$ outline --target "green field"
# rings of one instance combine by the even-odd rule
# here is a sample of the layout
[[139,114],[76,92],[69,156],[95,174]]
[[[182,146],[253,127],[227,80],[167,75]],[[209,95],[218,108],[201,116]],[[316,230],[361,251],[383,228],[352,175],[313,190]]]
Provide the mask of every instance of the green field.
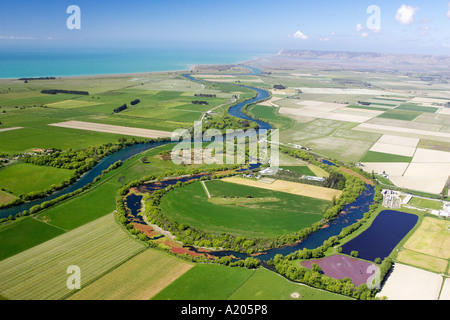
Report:
[[185,262],[166,253],[153,249],[148,249],[127,261],[115,269],[68,297],[68,300],[147,300],[163,289],[173,281],[194,266],[194,264]]
[[10,225],[4,227],[0,229],[0,241],[1,245],[0,256],[0,260],[10,257],[60,235],[66,231],[42,222],[31,217],[27,217]]
[[395,109],[401,110],[405,110],[421,112],[435,113],[440,109],[433,107],[425,107],[415,104],[403,104],[399,106]]
[[419,208],[427,208],[435,210],[440,210],[442,207],[442,202],[437,200],[426,199],[417,197],[412,197],[408,203],[408,205]]
[[[254,238],[255,237],[271,237],[295,232],[307,227],[320,220],[327,209],[331,206],[331,202],[307,197],[230,183],[217,180],[204,182],[211,196],[209,199],[201,183],[196,182],[168,193],[162,198],[160,207],[164,214],[174,220],[214,233],[226,233]],[[187,207],[186,203],[191,203]]]
[[[204,112],[215,107],[228,103],[234,94],[238,94],[241,100],[253,96],[254,92],[248,89],[240,88],[226,84],[214,84],[203,85],[186,80],[175,74],[153,74],[136,80],[132,77],[75,79],[60,79],[41,81],[32,81],[26,84],[21,81],[10,81],[0,84],[0,105],[2,109],[0,129],[12,127],[24,127],[19,130],[0,132],[0,153],[14,154],[30,151],[34,148],[55,148],[63,150],[76,149],[117,141],[122,135],[97,132],[88,132],[72,129],[53,127],[48,124],[73,120],[168,131],[192,126],[194,121],[199,120]],[[40,90],[50,88],[88,91],[90,95],[55,94],[57,95],[40,94]],[[114,113],[114,109],[126,103],[129,108],[119,113]],[[216,94],[216,97],[195,97],[194,94]],[[209,105],[192,104],[192,101],[207,101]],[[132,107],[131,101],[139,98],[140,102]],[[218,112],[226,112],[226,106],[218,108]]]
[[[339,295],[319,290],[303,285],[291,282],[280,276],[266,269],[262,268],[255,270],[248,270],[241,268],[233,268],[219,265],[199,264],[190,270],[158,294],[151,299],[154,300],[266,300],[349,300],[349,298]],[[294,298],[296,292],[301,295],[298,298]]]
[[398,110],[398,108],[395,109],[391,110],[390,110],[378,116],[380,118],[393,119],[400,120],[411,121],[417,118],[421,113],[419,112],[414,111]]
[[17,199],[17,197],[9,193],[2,190],[0,190],[0,205],[2,204],[6,204],[11,202],[16,199]]
[[225,300],[240,286],[254,274],[256,270],[250,270],[242,268],[234,268],[212,264],[198,264],[166,288],[152,298],[152,300]]
[[55,185],[59,184],[66,179],[70,178],[73,174],[72,170],[61,169],[52,167],[41,166],[25,163],[19,163],[0,169],[0,188],[4,188],[8,191],[17,196],[21,194],[27,194],[34,191],[41,191],[46,189],[55,184]]
[[370,151],[368,151],[360,161],[363,162],[409,162],[413,159],[410,157],[397,155],[378,152]]
[[260,105],[253,105],[248,108],[248,112],[257,118],[270,123],[277,127],[279,130],[283,130],[288,129],[296,122],[292,119],[278,114],[278,108],[268,106]]
[[81,287],[110,270],[144,249],[143,245],[130,237],[116,222],[113,213],[88,224],[11,257],[0,262],[0,284],[0,295],[9,299],[42,300],[62,298],[71,292],[66,285],[68,277],[67,268],[72,265],[79,266],[81,273]]
[[309,166],[304,165],[306,166],[280,166],[281,169],[287,170],[303,175],[312,176],[316,176],[316,175],[309,167]]

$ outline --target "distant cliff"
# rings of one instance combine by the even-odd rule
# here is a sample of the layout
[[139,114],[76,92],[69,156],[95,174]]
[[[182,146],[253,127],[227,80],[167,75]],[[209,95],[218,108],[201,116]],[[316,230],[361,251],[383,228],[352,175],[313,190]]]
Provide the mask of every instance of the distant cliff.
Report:
[[302,59],[323,60],[349,62],[358,62],[389,65],[438,65],[444,67],[450,67],[450,56],[420,55],[422,54],[392,54],[368,52],[343,52],[327,51],[305,50],[299,50],[283,49],[276,56],[283,57],[290,57]]

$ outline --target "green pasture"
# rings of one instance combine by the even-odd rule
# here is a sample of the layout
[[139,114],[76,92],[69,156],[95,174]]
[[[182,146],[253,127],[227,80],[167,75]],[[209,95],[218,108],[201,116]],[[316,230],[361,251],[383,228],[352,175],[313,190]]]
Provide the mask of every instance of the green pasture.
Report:
[[0,190],[0,204],[7,204],[18,198],[16,196],[2,190]]
[[230,267],[213,264],[197,264],[183,275],[152,298],[152,300],[224,300],[231,296],[233,292],[252,276],[256,271],[238,267]]
[[306,166],[280,166],[280,168],[294,172],[298,174],[310,176],[316,176],[314,172],[308,166],[304,165]]
[[25,251],[0,261],[0,284],[0,294],[8,299],[21,300],[49,300],[60,299],[72,292],[66,285],[68,277],[67,268],[72,265],[79,266],[81,273],[81,285],[83,286],[116,267],[144,249],[144,245],[131,238],[129,234],[115,221],[115,217],[112,213],[74,230],[61,235]]
[[42,222],[31,217],[26,217],[10,225],[0,228],[0,241],[1,245],[0,250],[0,261],[14,255],[19,253],[58,236],[64,233],[65,231],[59,228]]
[[410,205],[414,207],[426,209],[440,210],[442,207],[442,203],[441,201],[428,199],[416,197],[412,197],[408,203],[408,205]]
[[269,237],[292,233],[307,227],[320,220],[323,214],[332,204],[328,201],[241,185],[216,180],[204,182],[212,198],[207,196],[201,182],[196,182],[170,192],[162,198],[160,208],[166,216],[180,223],[184,223],[203,230],[219,234],[223,232],[252,238],[257,237]]
[[[241,268],[209,264],[198,264],[151,299],[154,300],[349,300],[350,298],[320,290],[296,283],[290,281],[275,273],[263,268],[255,270],[249,270]],[[299,293],[299,297],[294,299],[295,293]]]
[[280,130],[284,130],[292,127],[295,121],[290,118],[282,116],[277,112],[279,108],[261,105],[253,105],[248,108],[248,112],[257,118],[270,123]]
[[390,110],[378,116],[379,118],[383,118],[400,120],[411,121],[417,118],[420,114],[420,112],[403,110],[399,110],[397,107],[396,109]]
[[17,196],[21,194],[27,194],[32,192],[45,190],[53,185],[56,185],[69,178],[73,175],[73,170],[62,169],[25,163],[18,163],[0,169],[0,189],[3,188],[9,192]]
[[410,157],[398,155],[383,153],[379,152],[369,151],[360,159],[360,162],[411,162],[412,158],[413,157]]
[[433,107],[426,107],[415,104],[408,103],[406,104],[402,104],[395,109],[400,110],[405,110],[421,112],[435,113],[440,109]]

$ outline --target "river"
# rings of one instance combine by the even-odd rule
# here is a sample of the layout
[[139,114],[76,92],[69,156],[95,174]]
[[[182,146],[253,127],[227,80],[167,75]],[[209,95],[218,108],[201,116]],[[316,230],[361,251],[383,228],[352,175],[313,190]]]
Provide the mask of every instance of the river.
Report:
[[[20,213],[44,202],[49,201],[82,188],[93,182],[95,178],[101,175],[102,171],[107,169],[111,165],[120,160],[124,161],[144,151],[172,142],[160,142],[136,144],[122,149],[102,159],[101,161],[74,183],[62,189],[57,191],[50,195],[28,202],[8,208],[0,209],[0,218],[8,218],[10,215],[15,216]],[[271,128],[270,124],[252,118],[242,113],[241,109],[249,103],[254,103],[266,99],[271,95],[266,91],[258,88],[246,87],[257,92],[257,96],[255,98],[241,102],[230,108],[230,114],[236,117],[257,122],[261,129],[269,129]],[[185,77],[193,81],[202,82],[202,80],[195,79],[189,75],[185,74]],[[255,72],[256,68],[251,68],[252,72]]]

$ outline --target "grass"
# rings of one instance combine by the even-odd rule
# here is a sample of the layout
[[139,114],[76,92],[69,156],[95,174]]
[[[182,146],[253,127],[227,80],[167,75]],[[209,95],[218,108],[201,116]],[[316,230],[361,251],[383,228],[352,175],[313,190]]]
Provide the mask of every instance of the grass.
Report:
[[412,197],[408,203],[408,205],[410,205],[414,207],[427,209],[440,210],[442,207],[442,202],[440,201],[433,200],[416,197]]
[[[253,276],[234,292],[228,299],[231,300],[351,300],[351,298],[329,292],[323,291],[290,281],[279,275],[273,272],[263,268],[259,268]],[[296,298],[290,294],[298,293],[300,297]]]
[[35,191],[41,191],[48,188],[54,184],[58,184],[73,175],[73,170],[62,169],[25,163],[18,163],[6,167],[0,170],[0,188],[4,188],[17,196]]
[[398,108],[396,108],[396,109],[385,112],[377,117],[382,118],[401,120],[410,121],[411,121],[415,119],[421,114],[420,112],[410,111],[398,110]]
[[397,155],[378,152],[370,151],[368,151],[360,160],[360,162],[407,162],[411,162],[412,158],[410,157]]
[[435,113],[440,109],[433,107],[425,107],[415,104],[403,104],[399,106],[395,109],[402,110],[404,110],[422,112]]
[[[252,238],[257,237],[269,237],[291,233],[307,227],[320,220],[324,212],[331,206],[331,202],[307,197],[220,181],[206,181],[206,185],[211,195],[209,200],[200,182],[196,182],[168,193],[162,199],[160,207],[166,216],[174,220],[214,233],[220,233],[224,232],[236,235],[240,235]],[[186,207],[186,203],[191,204]]]
[[431,256],[443,259],[450,259],[450,234],[449,229],[450,225],[449,221],[431,217],[425,217],[419,227],[404,245],[405,248],[411,250]]
[[256,271],[237,267],[234,268],[215,264],[198,264],[191,269],[159,293],[152,298],[152,300],[225,300],[239,287],[253,275]]
[[437,273],[445,273],[447,269],[448,262],[447,260],[431,256],[407,249],[403,249],[398,255],[397,259],[399,262],[414,266],[431,271]]
[[40,214],[37,218],[42,221],[56,226],[65,230],[71,230],[102,216],[115,210],[115,197],[118,187],[116,184],[105,182],[89,192],[85,192],[79,196],[71,198],[56,206],[51,207]]
[[68,297],[68,300],[148,300],[194,266],[194,264],[185,262],[166,253],[153,249],[149,249],[135,256],[107,274]]
[[253,105],[248,107],[248,112],[257,118],[270,123],[280,130],[284,130],[288,129],[293,126],[295,122],[293,119],[279,115],[278,110],[279,108],[261,105]]
[[[41,81],[32,81],[25,85],[21,82],[12,80],[0,84],[0,105],[3,113],[0,127],[23,127],[23,129],[0,133],[0,153],[13,154],[27,152],[34,148],[57,148],[62,150],[75,149],[117,141],[122,135],[94,132],[86,132],[73,129],[52,127],[48,124],[70,120],[85,121],[167,131],[191,126],[195,120],[199,119],[203,112],[217,106],[227,103],[233,94],[240,94],[241,99],[253,96],[253,91],[225,84],[208,84],[204,87],[200,84],[182,79],[177,79],[178,75],[147,75],[135,82],[132,77],[105,79],[98,78],[86,79],[60,79]],[[48,95],[40,94],[40,90],[51,87],[57,89],[89,90],[90,96],[65,95],[67,94]],[[217,98],[193,97],[194,93],[215,93]],[[128,109],[115,115],[112,110],[125,103],[129,105]],[[190,102],[194,100],[208,100],[209,106],[194,105]],[[142,100],[139,104],[131,107],[130,102],[136,99]]]
[[[262,268],[255,270],[249,270],[241,268],[233,268],[219,265],[205,264],[198,264],[158,294],[151,299],[154,300],[266,300],[348,300],[349,298],[292,282],[266,269]],[[298,299],[291,297],[291,294],[295,292],[301,294]]]
[[11,202],[16,199],[17,199],[17,197],[7,192],[0,190],[0,204],[6,204]]
[[0,254],[0,261],[19,253],[39,244],[56,237],[66,232],[63,230],[30,217],[22,218],[21,220],[0,229],[0,241],[1,245]]
[[113,213],[85,225],[0,262],[0,281],[1,285],[0,294],[8,299],[21,300],[47,300],[60,299],[71,292],[66,285],[68,278],[67,269],[71,264],[79,267],[81,271],[81,286],[83,287],[87,284],[143,250],[144,246],[129,236],[116,222]]
[[[106,215],[115,209],[115,201],[116,191],[122,186],[118,179],[123,176],[123,183],[125,184],[132,181],[151,174],[158,175],[166,170],[179,168],[170,161],[162,160],[158,154],[164,150],[169,150],[173,146],[165,145],[147,151],[133,158],[128,160],[120,167],[108,173],[97,183],[90,189],[76,196],[66,200],[39,213],[35,219],[27,218],[23,218],[7,226],[0,229],[0,243],[8,243],[0,255],[4,258],[31,248],[41,243],[59,235],[63,232],[79,227],[96,219]],[[204,165],[194,165],[191,167],[201,167]],[[146,163],[140,161],[145,157]]]
[[281,169],[287,170],[303,175],[312,176],[316,176],[316,174],[309,168],[311,167],[304,165],[306,166],[280,166]]

